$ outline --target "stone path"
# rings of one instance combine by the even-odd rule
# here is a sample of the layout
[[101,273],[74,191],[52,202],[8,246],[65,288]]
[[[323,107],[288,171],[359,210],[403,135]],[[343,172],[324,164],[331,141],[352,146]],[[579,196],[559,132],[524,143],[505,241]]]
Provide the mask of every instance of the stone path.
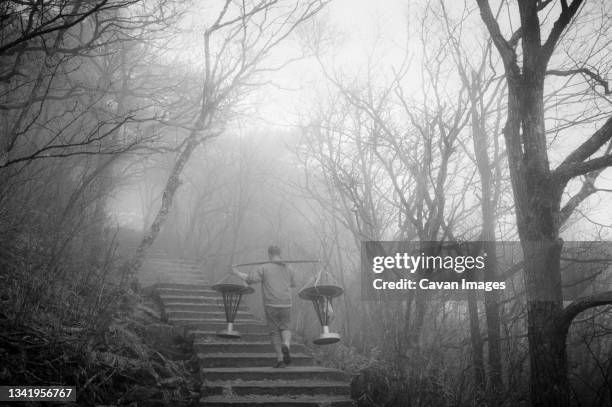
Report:
[[176,269],[169,272],[183,278],[170,280],[182,280],[186,282],[167,282],[157,283],[157,290],[170,323],[185,326],[194,337],[194,350],[198,356],[205,383],[205,396],[200,403],[205,406],[352,406],[348,377],[338,370],[316,366],[306,347],[300,344],[292,344],[292,365],[284,369],[271,368],[275,359],[265,323],[256,319],[245,305],[241,305],[234,326],[243,336],[239,339],[224,339],[216,336],[217,331],[226,328],[221,296],[199,277],[196,270],[186,267],[179,272],[171,262],[164,261],[163,265]]

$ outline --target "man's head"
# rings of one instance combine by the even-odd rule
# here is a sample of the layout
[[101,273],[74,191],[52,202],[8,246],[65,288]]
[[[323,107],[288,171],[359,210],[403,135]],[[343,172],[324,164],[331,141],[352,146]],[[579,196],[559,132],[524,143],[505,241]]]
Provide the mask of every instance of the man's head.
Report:
[[268,254],[270,259],[279,258],[281,254],[281,251],[279,247],[275,245],[272,245],[268,247]]

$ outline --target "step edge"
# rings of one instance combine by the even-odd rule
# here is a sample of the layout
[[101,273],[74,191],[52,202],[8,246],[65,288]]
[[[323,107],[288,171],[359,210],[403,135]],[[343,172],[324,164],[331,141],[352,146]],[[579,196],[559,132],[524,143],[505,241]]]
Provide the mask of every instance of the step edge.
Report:
[[[195,354],[199,357],[201,355],[206,358],[254,358],[263,357],[267,358],[272,357],[272,358],[276,357],[276,353],[268,352],[256,352],[254,353],[250,352],[238,353],[234,352],[210,353],[206,353],[198,352]],[[307,354],[301,353],[291,353],[291,358],[301,358],[312,359],[312,356]]]

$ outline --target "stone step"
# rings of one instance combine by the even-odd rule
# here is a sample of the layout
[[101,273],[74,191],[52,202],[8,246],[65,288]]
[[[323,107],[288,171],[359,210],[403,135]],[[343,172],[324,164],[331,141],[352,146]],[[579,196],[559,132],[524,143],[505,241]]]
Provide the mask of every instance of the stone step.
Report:
[[291,348],[292,364],[286,368],[273,368],[276,358],[266,324],[256,319],[244,302],[240,306],[233,328],[241,334],[241,338],[231,339],[218,337],[217,332],[227,328],[221,294],[211,289],[200,270],[177,265],[176,263],[160,261],[153,266],[162,270],[166,268],[169,272],[164,274],[167,278],[159,279],[156,285],[158,295],[164,306],[164,313],[172,324],[187,331],[194,341],[194,352],[198,358],[206,388],[206,397],[200,400],[202,406],[351,406],[349,378],[346,374],[338,370],[315,366],[306,346],[298,338]]
[[[169,277],[158,277],[157,276],[155,286],[156,284],[156,289],[161,284],[174,284],[175,281],[180,281],[182,282],[186,280],[185,278],[181,277],[175,277],[177,278]],[[189,284],[190,286],[194,286],[194,285],[198,286],[208,284],[204,281],[194,281],[194,279],[189,279]],[[157,294],[160,295],[160,291],[157,291]]]
[[143,267],[149,269],[153,269],[157,270],[162,271],[167,275],[182,273],[187,273],[197,275],[200,277],[205,278],[210,277],[203,273],[202,269],[196,266],[184,265],[169,262],[151,261],[143,263]]
[[[227,323],[224,313],[219,313],[216,316],[212,315],[206,318],[190,317],[188,318],[184,316],[168,316],[168,322],[177,325],[182,325],[200,327],[202,326],[199,324],[205,324],[209,323],[216,324],[221,323],[226,325]],[[249,324],[259,324],[262,322],[252,317],[248,317],[236,316],[234,323],[235,326]]]
[[341,371],[334,369],[317,366],[293,366],[281,369],[270,367],[226,367],[204,368],[200,370],[206,381],[220,381],[239,380],[243,381],[260,380],[302,380],[337,381],[349,381],[348,375]]
[[[222,338],[225,340],[239,343],[245,341],[269,341],[270,337],[268,332],[262,333],[250,333],[239,330],[241,337],[236,339],[230,339]],[[190,329],[189,332],[193,336],[195,341],[200,341],[214,339],[220,339],[217,335],[217,331],[213,331],[195,330]],[[235,328],[237,331],[238,329],[236,326]]]
[[[171,277],[189,276],[189,282],[191,282],[191,277],[196,276],[195,280],[209,281],[209,276],[205,275],[201,270],[197,268],[193,268],[176,266],[166,266],[162,264],[156,263],[143,264],[143,268],[163,274],[165,276]],[[187,283],[187,278],[184,280],[175,280],[172,282],[181,283]]]
[[205,275],[201,268],[196,266],[183,265],[174,263],[168,263],[156,261],[145,261],[142,266],[147,269],[153,269],[164,272],[164,274],[174,274],[182,272],[187,273],[196,274],[202,277],[210,277],[207,275]]
[[[164,303],[164,307],[167,312],[174,311],[188,311],[209,312],[213,312],[217,311],[224,312],[224,310],[222,302],[218,304],[202,304],[186,302],[181,302],[177,301],[175,302],[168,302]],[[238,309],[239,313],[243,312],[243,313],[251,315],[246,305],[242,304]]]
[[192,280],[178,282],[174,281],[159,282],[156,288],[162,290],[185,291],[202,291],[216,294],[220,294],[219,292],[212,289],[210,284],[202,279],[196,279]]
[[183,289],[190,289],[193,287],[201,287],[210,289],[210,282],[207,278],[194,273],[184,272],[172,272],[170,273],[158,270],[149,270],[148,274],[155,274],[159,276],[157,283],[158,286],[168,286],[168,288]]
[[[193,330],[211,331],[215,332],[227,328],[227,323],[224,319],[210,320],[204,321],[196,319],[189,319],[184,318],[180,319],[173,319],[172,323],[186,326]],[[242,333],[254,333],[265,334],[269,333],[267,325],[260,322],[252,322],[254,321],[245,322],[237,320],[234,324],[234,329]]]
[[[210,312],[205,312],[185,310],[168,310],[164,313],[171,319],[189,319],[212,320],[222,319],[224,322],[226,317],[223,309]],[[236,315],[236,321],[257,321],[253,315],[249,313],[239,311]]]
[[[208,280],[209,275],[205,275],[201,269],[196,267],[183,266],[170,264],[165,265],[165,264],[157,262],[151,262],[143,264],[143,266],[150,270],[154,270],[156,271],[163,272],[164,275],[171,276],[187,275],[196,276],[200,279],[209,281]],[[177,283],[182,283],[184,282],[179,280]]]
[[157,290],[160,295],[188,296],[213,297],[217,297],[222,298],[221,294],[215,291],[210,289],[190,288],[175,288],[159,287],[158,285]]
[[[276,353],[198,353],[197,355],[200,360],[200,366],[208,368],[211,367],[259,367],[272,366],[276,361]],[[293,353],[291,356],[291,366],[309,366],[313,364],[313,360],[311,356],[300,353]]]
[[229,381],[222,381],[206,382],[206,393],[209,395],[215,395],[230,394],[240,396],[250,395],[291,396],[305,395],[310,396],[324,395],[345,396],[350,396],[350,387],[348,383],[343,381],[299,380],[287,381],[288,380],[240,381],[231,380]]
[[[162,277],[160,275],[156,283],[156,287],[160,285],[180,284],[186,286],[182,289],[188,289],[195,286],[209,287],[208,281],[197,277],[198,276],[186,276],[182,273],[175,276],[164,273]],[[177,283],[178,280],[181,283]],[[150,273],[153,275],[154,273]]]
[[176,275],[180,273],[197,275],[202,278],[208,278],[209,276],[204,274],[201,268],[197,267],[183,265],[172,263],[168,263],[153,261],[145,261],[143,264],[143,270],[152,270],[156,271],[161,272],[166,275]]
[[296,397],[280,396],[230,396],[223,395],[219,396],[212,396],[201,399],[201,405],[211,407],[219,407],[226,406],[239,407],[262,406],[278,406],[301,407],[348,407],[353,406],[352,400],[346,397],[338,396],[300,396]]
[[145,258],[145,263],[149,263],[160,264],[168,266],[173,266],[189,268],[200,270],[203,269],[195,263],[182,260],[178,259],[171,259],[167,257],[163,256],[151,255],[147,255],[146,260]]
[[186,296],[171,294],[173,295],[168,295],[164,294],[159,296],[164,304],[169,303],[184,302],[204,304],[217,304],[223,308],[223,301],[221,296]]
[[189,295],[191,296],[186,296],[171,294],[166,294],[162,295],[159,295],[160,300],[164,303],[164,305],[168,302],[172,303],[181,301],[183,302],[187,302],[204,304],[213,305],[217,305],[223,308],[223,298],[220,296],[207,295],[197,296]]
[[[197,341],[193,343],[194,349],[197,353],[256,353],[273,351],[273,347],[270,341],[223,341],[207,342]],[[307,348],[301,344],[291,344],[291,353],[303,353],[307,352]]]

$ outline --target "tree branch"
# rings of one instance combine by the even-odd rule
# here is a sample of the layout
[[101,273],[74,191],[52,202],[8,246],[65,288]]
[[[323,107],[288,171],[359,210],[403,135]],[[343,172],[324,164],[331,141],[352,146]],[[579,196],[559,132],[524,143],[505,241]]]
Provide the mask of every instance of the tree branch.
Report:
[[[121,121],[114,123],[112,127],[100,135],[91,138],[91,134],[85,139],[80,141],[61,144],[52,144],[50,143],[45,146],[40,148],[26,156],[9,159],[6,153],[0,156],[0,169],[13,165],[24,162],[32,161],[36,159],[62,157],[68,157],[74,155],[82,155],[113,154],[124,151],[122,148],[116,149],[92,151],[83,151],[54,153],[55,150],[65,150],[73,148],[81,148],[93,146],[107,137],[111,135],[119,128],[124,125],[127,121],[132,119],[132,117],[124,117]],[[129,148],[139,143],[138,140],[129,144]],[[104,123],[98,125],[92,133],[98,130]]]
[[566,0],[561,1],[562,11],[559,17],[553,26],[548,38],[542,46],[539,62],[544,67],[546,66],[563,32],[576,14],[584,0],[574,0],[569,6]]
[[[585,175],[585,179],[579,192],[572,196],[561,210],[560,213],[560,225],[563,225],[569,218],[575,209],[586,199],[593,194],[601,190],[595,187],[595,181],[604,170],[604,168],[591,172]],[[609,144],[605,152],[604,156],[609,155],[612,151],[612,144]]]
[[575,317],[582,312],[590,308],[612,304],[612,290],[579,298],[575,300],[565,308],[561,317],[560,328],[566,332]]
[[612,165],[612,155],[607,155],[584,162],[589,157],[596,152],[607,142],[612,139],[612,117],[610,117],[603,126],[571,153],[566,158],[554,171],[553,174],[563,180],[568,180],[575,176],[580,175]]
[[542,10],[549,4],[554,0],[544,0],[542,1],[538,1],[537,8],[537,10],[538,12]]
[[[18,45],[29,41],[37,37],[41,37],[47,34],[57,31],[66,30],[78,24],[90,16],[98,12],[109,9],[125,6],[136,1],[132,0],[128,2],[117,5],[112,5],[105,7],[109,0],[103,0],[95,4],[88,10],[80,14],[72,20],[63,22],[63,24],[55,25],[43,29],[44,26],[50,24],[46,22],[42,24],[31,32],[24,33],[16,39],[6,44],[0,45],[0,55],[4,54],[5,52]],[[66,14],[59,14],[52,19],[52,21],[57,20],[62,17],[75,17],[74,15]]]
[[522,37],[523,32],[522,27],[519,27],[512,35],[509,41],[508,42],[510,46],[514,49],[517,46],[519,41]]
[[587,198],[598,191],[594,184],[596,178],[601,172],[601,170],[595,172],[591,174],[587,174],[586,179],[585,179],[579,192],[572,196],[560,211],[560,215],[559,224],[561,225],[565,224],[571,215],[578,206]]
[[546,71],[546,75],[561,76],[570,76],[578,74],[582,74],[589,77],[598,84],[602,86],[604,90],[604,94],[608,95],[608,94],[612,93],[610,90],[608,81],[603,78],[598,74],[592,71],[587,68],[576,68],[578,69],[564,70],[550,70]]
[[612,166],[612,154],[602,156],[587,161],[576,163],[567,168],[566,168],[559,172],[555,171],[556,175],[560,176],[560,179],[564,181],[580,175],[584,175],[589,173],[595,171],[608,167]]
[[516,54],[511,44],[504,38],[499,26],[493,14],[488,0],[476,0],[480,10],[481,17],[487,28],[495,45],[501,56],[507,71],[515,73],[519,73],[520,71],[516,59]]

